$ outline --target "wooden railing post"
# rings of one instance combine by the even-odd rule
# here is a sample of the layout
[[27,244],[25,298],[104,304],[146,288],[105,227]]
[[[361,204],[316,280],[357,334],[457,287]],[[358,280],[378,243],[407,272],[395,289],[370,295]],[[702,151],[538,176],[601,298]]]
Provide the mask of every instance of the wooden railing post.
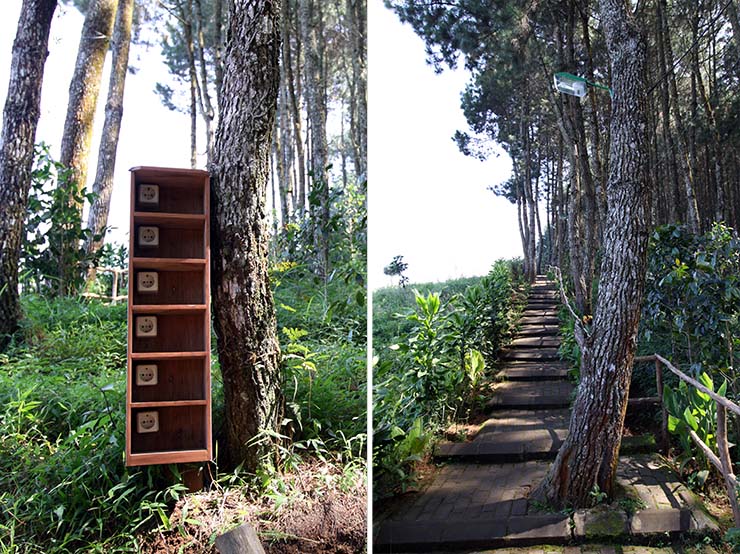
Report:
[[669,451],[668,426],[668,416],[666,408],[663,401],[664,389],[663,385],[662,364],[656,357],[655,359],[656,387],[661,409],[661,431],[660,442],[661,450],[664,455],[668,455]]
[[112,274],[113,272],[112,295],[112,303],[114,306],[117,302],[117,299],[119,271],[117,269],[113,269]]
[[735,480],[731,461],[727,436],[727,419],[725,407],[717,402],[717,443],[723,476],[726,486],[729,500],[732,508],[735,526],[740,528],[740,508],[738,505],[737,492],[735,489],[736,478]]

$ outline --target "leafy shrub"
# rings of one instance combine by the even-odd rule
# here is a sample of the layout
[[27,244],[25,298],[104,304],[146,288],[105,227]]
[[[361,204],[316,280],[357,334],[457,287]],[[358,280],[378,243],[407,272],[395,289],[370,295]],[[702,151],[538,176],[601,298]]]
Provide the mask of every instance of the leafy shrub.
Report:
[[71,181],[71,171],[51,157],[48,144],[36,145],[34,165],[31,176],[31,185],[26,222],[25,235],[21,251],[21,283],[37,291],[64,296],[79,292],[86,281],[86,268],[97,263],[98,253],[87,254],[85,246],[86,241],[100,239],[89,230],[83,227],[82,212],[78,207],[86,202],[91,203],[96,194],[79,191],[77,184]]
[[674,363],[694,365],[698,371],[718,371],[729,380],[731,389],[736,396],[735,376],[732,370],[740,361],[740,338],[737,333],[740,310],[740,240],[732,230],[716,223],[706,235],[694,235],[683,227],[671,225],[660,227],[653,234],[650,250],[645,302],[641,327],[641,350],[649,353],[660,352],[670,357]]
[[[487,277],[475,280],[467,280],[465,288],[444,300],[440,292],[421,293],[414,291],[415,310],[402,316],[404,323],[392,342],[374,342],[380,353],[374,368],[374,457],[377,494],[383,496],[399,487],[404,488],[413,478],[411,467],[427,447],[434,433],[474,402],[478,385],[484,374],[486,363],[492,362],[518,317],[517,292],[512,262],[498,261]],[[381,298],[386,309],[390,299],[404,298],[402,289],[399,294],[388,294]],[[375,310],[375,322],[388,315],[383,310]],[[447,290],[448,283],[440,283],[437,290]],[[391,328],[384,327],[383,334]]]

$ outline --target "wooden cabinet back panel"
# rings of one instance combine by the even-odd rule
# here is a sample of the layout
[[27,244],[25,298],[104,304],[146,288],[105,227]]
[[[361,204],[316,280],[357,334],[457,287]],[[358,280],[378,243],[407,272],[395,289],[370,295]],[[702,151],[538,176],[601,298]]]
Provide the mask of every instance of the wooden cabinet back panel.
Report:
[[[129,429],[131,429],[131,447],[132,453],[141,453],[186,450],[206,449],[205,430],[205,407],[201,406],[193,407],[174,407],[135,409],[131,410],[131,418],[129,422]],[[159,416],[159,431],[151,433],[137,433],[137,413],[142,411],[157,411]]]
[[171,228],[163,226],[159,226],[159,242],[158,246],[147,246],[143,247],[138,244],[139,225],[135,225],[135,236],[134,257],[165,258],[203,258],[205,254],[204,243],[204,232],[200,229]]
[[[138,186],[137,188],[136,211],[158,212],[192,214],[204,214],[204,201],[202,189],[191,187],[167,185],[159,184],[159,202],[155,204],[140,203],[138,197]],[[155,181],[150,184],[157,184]]]
[[[132,393],[132,402],[138,402],[188,400],[206,400],[205,381],[205,359],[184,359],[182,360],[154,360],[150,361],[142,360],[133,362]],[[136,366],[152,364],[157,366],[158,377],[156,385],[136,386]]]
[[[154,293],[142,293],[138,291],[138,270],[135,275],[133,301],[135,305],[180,304],[205,304],[205,297],[203,288],[204,276],[203,271],[160,271],[158,273],[158,291]],[[143,271],[152,271],[144,269]]]
[[[197,352],[205,350],[204,338],[205,334],[205,317],[201,314],[186,315],[156,315],[157,335],[152,337],[137,337],[134,331],[132,339],[132,352],[136,353],[159,352]],[[143,317],[148,314],[134,314],[134,326],[137,317]]]

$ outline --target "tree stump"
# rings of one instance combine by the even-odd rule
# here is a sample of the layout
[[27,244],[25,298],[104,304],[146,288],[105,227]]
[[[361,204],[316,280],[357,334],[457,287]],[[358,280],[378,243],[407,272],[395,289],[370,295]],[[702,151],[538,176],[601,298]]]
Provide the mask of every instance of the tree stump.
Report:
[[240,526],[216,538],[215,543],[216,548],[220,554],[266,554],[257,535],[253,527],[249,523],[245,523]]

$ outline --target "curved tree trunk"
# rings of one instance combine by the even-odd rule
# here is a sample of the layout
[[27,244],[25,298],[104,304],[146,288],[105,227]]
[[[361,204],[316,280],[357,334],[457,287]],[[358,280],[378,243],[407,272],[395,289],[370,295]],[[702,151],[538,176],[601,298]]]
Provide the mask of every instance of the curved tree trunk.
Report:
[[[93,190],[97,195],[92,204],[88,215],[87,228],[92,231],[94,236],[87,242],[86,249],[89,254],[99,249],[104,241],[103,231],[107,224],[115,168],[117,148],[122,120],[125,83],[129,56],[134,0],[119,0],[118,8],[112,42],[112,58],[111,71],[104,123],[99,150],[97,170]],[[94,267],[90,272],[89,278],[94,278],[95,272]]]
[[246,469],[253,472],[270,442],[247,444],[262,431],[275,431],[279,427],[282,410],[279,371],[279,349],[273,300],[268,277],[268,231],[265,215],[265,203],[272,133],[274,126],[279,79],[280,29],[280,1],[232,0],[229,39],[225,50],[221,116],[219,120],[212,166],[212,291],[219,356],[224,385],[227,463],[234,465],[243,461]]
[[16,37],[13,46],[8,91],[3,114],[3,126],[0,141],[0,350],[4,349],[10,337],[17,329],[21,313],[18,291],[18,272],[19,252],[23,235],[25,214],[31,181],[35,135],[40,112],[40,101],[44,67],[48,54],[48,40],[52,18],[57,5],[57,0],[24,0],[19,18]]
[[94,118],[105,59],[109,46],[118,0],[93,0],[89,5],[81,35],[75,68],[69,88],[69,99],[62,140],[60,162],[72,170],[71,178],[78,190],[85,190],[89,155],[93,129]]
[[611,128],[610,171],[607,187],[608,212],[604,236],[603,256],[593,332],[584,339],[580,386],[573,407],[568,436],[546,477],[532,496],[556,506],[584,507],[589,504],[589,493],[595,488],[612,495],[631,376],[645,275],[650,207],[650,189],[646,179],[647,117],[645,82],[646,48],[634,17],[627,12],[626,4],[618,0],[600,0],[601,20],[610,54],[614,96]]

